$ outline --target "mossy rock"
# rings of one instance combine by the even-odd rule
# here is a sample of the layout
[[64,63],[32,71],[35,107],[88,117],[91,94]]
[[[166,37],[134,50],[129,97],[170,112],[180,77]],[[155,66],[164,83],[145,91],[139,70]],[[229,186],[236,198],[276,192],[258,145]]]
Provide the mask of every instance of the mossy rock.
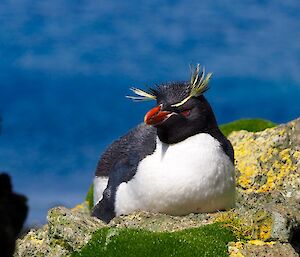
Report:
[[203,227],[174,232],[152,232],[144,230],[112,228],[103,228],[94,233],[93,237],[85,247],[78,253],[73,253],[71,257],[78,257],[82,256],[86,257],[111,256],[115,257],[122,256],[159,256],[163,257],[166,256],[216,256],[228,256],[227,251],[227,244],[230,242],[235,240],[233,233],[227,228],[222,227],[219,223],[203,226]]

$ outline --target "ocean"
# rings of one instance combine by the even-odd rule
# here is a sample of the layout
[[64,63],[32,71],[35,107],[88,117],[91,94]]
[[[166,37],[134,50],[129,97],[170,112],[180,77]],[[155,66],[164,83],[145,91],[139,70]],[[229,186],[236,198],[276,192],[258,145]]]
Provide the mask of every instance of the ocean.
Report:
[[25,194],[29,198],[30,210],[27,224],[41,224],[45,222],[47,210],[56,205],[74,206],[82,202],[92,181],[95,168],[100,155],[111,142],[142,121],[145,113],[155,103],[134,103],[124,97],[130,93],[129,88],[133,86],[144,88],[170,81],[189,81],[189,64],[202,63],[207,71],[214,73],[207,96],[220,124],[243,118],[259,117],[282,123],[298,117],[300,113],[300,4],[298,0],[277,1],[173,1],[153,1],[149,2],[129,1],[91,1],[67,0],[37,1],[6,0],[0,2],[0,115],[3,121],[0,137],[0,170],[9,173],[12,177],[15,191]]

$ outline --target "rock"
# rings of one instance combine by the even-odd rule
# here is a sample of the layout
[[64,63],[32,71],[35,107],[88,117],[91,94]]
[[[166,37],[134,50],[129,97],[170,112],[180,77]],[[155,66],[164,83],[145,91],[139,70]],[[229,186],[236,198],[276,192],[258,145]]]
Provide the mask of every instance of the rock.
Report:
[[290,244],[275,242],[265,242],[257,240],[253,240],[245,243],[243,242],[235,242],[229,243],[229,248],[228,246],[230,257],[241,257],[245,256],[250,257],[280,257],[284,256],[291,257],[295,257],[299,256]]
[[16,251],[14,256],[47,256],[51,257],[62,256],[66,256],[72,252],[77,251],[89,241],[93,233],[98,229],[106,225],[102,222],[86,213],[87,208],[85,205],[70,210],[64,207],[57,207],[50,210],[47,217],[49,223],[42,228],[43,229],[32,230],[22,239],[18,240]]
[[157,213],[139,212],[135,212],[129,215],[114,218],[108,225],[112,227],[122,228],[143,229],[155,232],[166,232],[164,231],[172,232],[176,231],[191,228],[195,228],[204,225],[211,224],[213,221],[213,215],[207,214],[191,214],[187,216],[172,216],[164,214]]
[[259,132],[240,131],[231,133],[229,137],[235,149],[237,176],[237,201],[236,208],[228,211],[206,214],[192,214],[182,217],[175,217],[167,215],[142,212],[137,212],[127,216],[116,217],[108,225],[88,215],[88,209],[86,205],[81,205],[71,210],[61,207],[50,210],[48,214],[48,224],[41,229],[30,231],[23,239],[18,241],[15,256],[68,256],[75,251],[80,251],[91,238],[94,232],[104,228],[118,229],[140,229],[157,232],[171,232],[200,227],[209,224],[218,223],[232,231],[237,239],[235,242],[231,242],[228,249],[230,256],[298,256],[300,249],[300,190],[300,118],[295,121]]
[[300,119],[288,123],[256,133],[241,131],[231,133],[229,138],[233,145],[235,150],[237,177],[237,185],[240,196],[238,204],[239,205],[249,209],[263,210],[270,218],[270,222],[264,240],[276,240],[282,242],[288,242],[291,238],[293,231],[297,231],[300,226],[300,215],[299,211],[300,207],[299,197],[300,187]]
[[17,194],[12,191],[12,187],[9,175],[2,173],[4,174],[0,174],[0,252],[2,257],[9,257],[13,255],[15,247],[15,242],[17,237],[21,230],[27,215],[28,209],[26,202],[27,201],[25,197],[21,195]]
[[270,192],[274,190],[279,190],[287,197],[295,197],[300,187],[299,168],[300,170],[300,121],[299,119],[284,125],[282,125],[259,132],[255,133],[243,131],[234,132],[230,134],[229,139],[232,143],[235,151],[236,167],[239,172],[238,181],[238,187],[244,190],[245,193],[259,193]]

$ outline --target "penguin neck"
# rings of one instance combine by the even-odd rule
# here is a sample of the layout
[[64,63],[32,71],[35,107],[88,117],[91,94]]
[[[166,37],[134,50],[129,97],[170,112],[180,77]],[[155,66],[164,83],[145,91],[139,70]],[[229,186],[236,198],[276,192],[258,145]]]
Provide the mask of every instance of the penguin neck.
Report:
[[218,127],[214,114],[212,112],[206,117],[205,121],[195,123],[193,127],[187,128],[186,127],[178,128],[175,132],[174,128],[158,127],[157,128],[157,135],[161,142],[167,144],[173,144],[178,143],[192,136],[196,135],[200,133],[204,133],[214,135],[212,134],[217,134],[221,133]]

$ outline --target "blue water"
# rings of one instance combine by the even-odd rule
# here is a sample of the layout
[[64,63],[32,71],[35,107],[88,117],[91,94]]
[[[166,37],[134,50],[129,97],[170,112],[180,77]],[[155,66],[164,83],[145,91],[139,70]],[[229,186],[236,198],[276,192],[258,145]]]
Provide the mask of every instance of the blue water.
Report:
[[215,73],[207,96],[215,111],[219,124],[244,117],[262,117],[278,122],[284,122],[300,116],[300,3],[296,0],[276,1],[203,1],[153,1],[149,2],[131,1],[82,1],[67,0],[35,1],[8,0],[0,2],[0,114],[4,120],[0,140],[0,170],[9,172],[13,177],[15,190],[28,196],[31,209],[27,223],[41,223],[45,221],[47,208],[61,203],[70,207],[83,201],[85,193],[91,181],[98,158],[108,144],[143,120],[144,114],[154,103],[133,103],[125,98],[130,86],[141,86],[176,80],[187,80],[189,76],[189,63],[199,62],[205,65],[207,70]]

